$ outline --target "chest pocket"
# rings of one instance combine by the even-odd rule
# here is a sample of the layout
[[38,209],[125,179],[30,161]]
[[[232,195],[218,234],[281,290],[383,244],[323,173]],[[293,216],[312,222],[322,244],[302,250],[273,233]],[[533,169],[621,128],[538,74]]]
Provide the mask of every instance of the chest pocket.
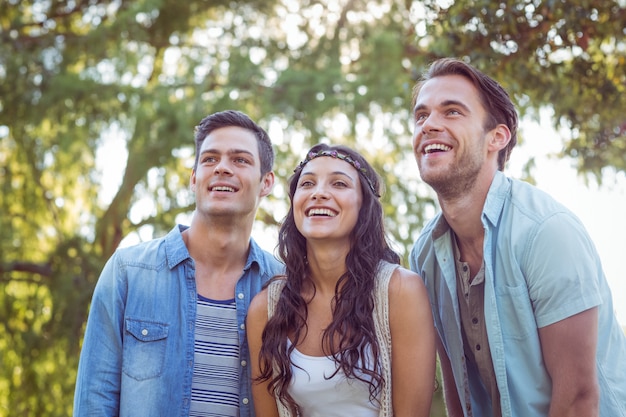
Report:
[[168,328],[167,324],[142,320],[127,318],[125,322],[125,328],[123,352],[123,360],[122,369],[125,374],[137,380],[143,380],[153,378],[160,376],[163,370],[165,356],[167,344]]
[[501,323],[501,328],[502,334],[505,339],[524,340],[528,338],[531,333],[535,333],[537,329],[534,318],[534,313],[526,285],[521,285],[514,287],[503,286],[495,291],[499,300],[498,305],[499,313],[506,321]]

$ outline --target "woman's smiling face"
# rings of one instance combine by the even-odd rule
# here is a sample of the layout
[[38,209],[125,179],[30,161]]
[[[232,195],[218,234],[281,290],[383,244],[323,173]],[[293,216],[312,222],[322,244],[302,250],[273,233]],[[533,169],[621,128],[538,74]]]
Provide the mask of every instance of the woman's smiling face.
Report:
[[349,237],[357,222],[363,198],[360,181],[361,181],[358,171],[349,163],[333,157],[318,157],[308,162],[302,169],[293,198],[294,219],[297,228],[306,239],[322,239],[345,240],[349,246]]

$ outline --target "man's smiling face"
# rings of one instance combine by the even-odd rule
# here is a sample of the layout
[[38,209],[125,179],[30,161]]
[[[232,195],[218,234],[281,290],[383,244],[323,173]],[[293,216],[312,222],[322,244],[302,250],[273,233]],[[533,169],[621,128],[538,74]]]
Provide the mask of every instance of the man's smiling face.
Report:
[[271,188],[267,183],[261,179],[257,140],[253,132],[243,128],[234,126],[216,129],[209,134],[203,142],[199,154],[199,164],[192,174],[191,186],[196,195],[196,208],[199,213],[211,215],[222,215],[235,214],[239,216],[255,216],[260,197],[268,194]]
[[422,179],[437,191],[447,194],[465,191],[472,185],[484,165],[487,152],[487,142],[484,127],[486,116],[478,91],[470,81],[459,75],[446,75],[428,80],[421,88],[416,98],[415,106],[413,110],[414,118],[413,150]]

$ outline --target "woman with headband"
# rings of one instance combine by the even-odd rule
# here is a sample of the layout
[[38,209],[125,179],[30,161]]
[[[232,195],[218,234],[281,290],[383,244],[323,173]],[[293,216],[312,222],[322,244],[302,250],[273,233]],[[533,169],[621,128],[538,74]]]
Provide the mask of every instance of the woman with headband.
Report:
[[383,212],[380,197],[382,186],[378,175],[363,157],[348,147],[320,144],[313,147],[295,170],[289,184],[290,209],[279,231],[279,254],[285,264],[285,275],[277,277],[253,301],[248,312],[247,327],[251,358],[254,406],[257,416],[270,417],[395,416],[425,417],[429,415],[435,378],[434,330],[430,306],[423,283],[418,275],[399,266],[399,256],[389,247],[383,224]]

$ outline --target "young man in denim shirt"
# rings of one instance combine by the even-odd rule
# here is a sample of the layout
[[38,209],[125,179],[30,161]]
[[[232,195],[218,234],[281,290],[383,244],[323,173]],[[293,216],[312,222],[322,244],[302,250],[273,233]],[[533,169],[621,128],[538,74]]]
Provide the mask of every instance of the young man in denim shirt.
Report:
[[582,416],[626,417],[626,339],[614,315],[610,291],[594,246],[580,221],[567,209],[546,194],[528,184],[508,178],[501,172],[516,142],[517,113],[508,95],[498,83],[461,61],[445,59],[434,62],[414,91],[414,129],[413,146],[421,178],[436,191],[442,211],[423,230],[412,251],[410,265],[425,281],[432,305],[449,416],[501,417]]
[[189,227],[178,225],[164,237],[116,251],[104,268],[94,292],[79,365],[74,404],[74,416],[174,416],[201,415],[224,416],[254,416],[254,411],[250,389],[249,355],[245,334],[245,318],[249,302],[267,280],[282,271],[282,265],[269,253],[262,250],[250,236],[260,199],[271,192],[274,182],[273,166],[274,154],[268,134],[246,115],[236,111],[225,111],[206,116],[195,129],[196,157],[189,184],[196,197],[196,209]]

